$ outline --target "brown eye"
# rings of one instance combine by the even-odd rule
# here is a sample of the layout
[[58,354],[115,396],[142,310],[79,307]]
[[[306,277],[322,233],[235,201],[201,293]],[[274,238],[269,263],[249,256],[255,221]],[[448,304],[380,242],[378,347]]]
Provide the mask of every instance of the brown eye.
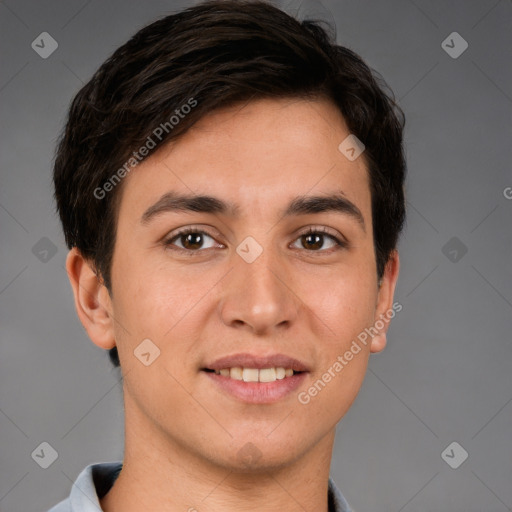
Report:
[[180,231],[164,243],[166,246],[183,250],[193,252],[197,252],[201,249],[206,249],[214,246],[216,244],[211,244],[207,247],[203,246],[208,242],[208,239],[215,243],[214,238],[205,232],[197,229],[189,229],[191,228]]
[[307,235],[302,235],[301,240],[303,247],[309,249],[321,249],[323,245],[324,239],[323,235],[317,234],[305,234]]
[[[336,236],[327,233],[320,229],[310,229],[308,232],[304,233],[296,240],[300,242],[300,247],[309,250],[307,251],[322,252],[326,252],[330,249],[336,248],[345,247],[346,243],[340,240]],[[327,242],[330,241],[330,246],[325,247]]]
[[180,235],[179,239],[182,243],[184,248],[189,249],[200,249],[204,241],[203,240],[203,235],[199,233],[189,233],[191,234]]

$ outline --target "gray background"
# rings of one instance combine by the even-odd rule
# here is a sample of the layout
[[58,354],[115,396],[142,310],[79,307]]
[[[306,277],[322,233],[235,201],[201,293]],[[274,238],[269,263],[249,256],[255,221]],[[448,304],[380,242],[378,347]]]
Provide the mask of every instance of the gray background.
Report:
[[[330,472],[356,511],[404,512],[425,511],[503,512],[512,509],[512,317],[512,199],[511,148],[512,76],[512,2],[508,0],[451,1],[405,0],[377,1],[325,1],[277,3],[300,18],[312,14],[328,18],[337,25],[338,42],[353,49],[382,74],[396,94],[407,116],[406,141],[409,175],[407,188],[408,224],[400,245],[402,260],[397,296],[404,308],[392,322],[387,350],[371,357],[367,377],[354,405],[340,423]],[[0,511],[43,511],[65,497],[78,473],[89,463],[123,459],[123,413],[118,371],[111,368],[107,354],[93,345],[77,319],[64,266],[66,250],[52,200],[51,174],[54,145],[71,98],[108,55],[143,25],[191,2],[5,0],[0,3],[0,41],[1,175],[0,206],[1,242],[0,295],[1,342],[0,361]],[[60,46],[48,59],[42,59],[30,46],[42,31],[50,32]],[[470,455],[458,469],[452,469],[440,455],[451,442],[457,441]],[[58,459],[47,469],[40,468],[30,455],[45,440],[58,451]],[[470,44],[467,50],[455,60],[440,45],[455,30]],[[56,255],[41,253],[49,244],[45,236],[56,246]]]

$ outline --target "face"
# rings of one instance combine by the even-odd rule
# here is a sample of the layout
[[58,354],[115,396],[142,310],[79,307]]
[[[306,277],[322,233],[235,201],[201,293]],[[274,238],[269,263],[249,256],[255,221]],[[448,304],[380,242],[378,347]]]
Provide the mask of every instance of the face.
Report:
[[[238,469],[249,441],[266,465],[283,464],[299,457],[331,432],[351,405],[363,381],[370,352],[380,351],[385,345],[385,327],[349,358],[344,356],[361,333],[390,309],[398,268],[397,255],[393,255],[380,288],[377,280],[372,228],[369,180],[363,155],[351,162],[337,147],[350,134],[340,113],[327,101],[263,100],[209,114],[178,140],[148,158],[125,178],[118,218],[118,227],[112,266],[112,296],[108,298],[108,315],[114,318],[110,336],[96,336],[96,340],[104,349],[117,344],[123,373],[127,423],[132,418],[143,432],[157,432],[162,439],[215,463]],[[243,353],[262,358],[279,354],[299,361],[307,371],[269,383],[246,383],[209,371],[217,359]],[[208,196],[216,200],[195,201],[195,212],[185,200],[176,201],[177,196]],[[276,362],[261,367],[292,367],[292,362]],[[251,369],[258,364],[248,360],[241,365]],[[266,376],[274,377],[273,370],[255,375]],[[218,365],[231,368],[235,363],[227,361]]]

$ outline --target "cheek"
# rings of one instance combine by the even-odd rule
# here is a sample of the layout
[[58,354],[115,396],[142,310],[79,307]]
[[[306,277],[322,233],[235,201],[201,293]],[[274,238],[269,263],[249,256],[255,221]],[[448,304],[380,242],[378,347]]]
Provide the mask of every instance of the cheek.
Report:
[[[333,342],[324,344],[324,353],[321,358],[323,363],[315,374],[314,388],[306,391],[312,401],[317,400],[319,409],[325,409],[325,414],[331,414],[335,417],[342,417],[355,399],[363,382],[367,367],[370,350],[370,345],[364,334],[366,328],[372,326],[377,298],[377,289],[376,278],[370,261],[365,265],[352,265],[349,271],[333,280],[329,290],[317,295],[316,302],[321,304],[325,322],[333,332],[329,338]],[[313,397],[316,392],[318,399]]]
[[138,335],[159,339],[191,308],[190,304],[197,300],[200,293],[200,283],[180,276],[179,270],[172,273],[153,264],[146,258],[132,259],[126,259],[118,262],[114,311],[120,321],[125,320],[127,329],[133,336]]
[[[222,273],[207,272],[198,268],[193,271],[168,266],[154,265],[145,260],[138,265],[127,261],[118,266],[118,276],[124,275],[130,277],[119,282],[114,302],[114,314],[117,319],[115,336],[120,358],[132,362],[134,352],[144,339],[150,339],[161,352],[161,357],[155,361],[165,361],[166,368],[181,379],[186,378],[187,368],[180,362],[190,359],[190,353],[197,349],[196,340],[201,338],[200,334],[207,321],[214,313],[211,291],[222,276]],[[172,356],[166,354],[166,350],[172,350]],[[136,368],[139,363],[135,361]]]
[[365,269],[359,269],[352,265],[335,274],[331,273],[322,281],[317,281],[316,286],[306,286],[302,296],[307,297],[308,307],[328,326],[329,338],[334,338],[336,346],[346,343],[372,323],[377,299],[377,288],[376,277],[369,271]]

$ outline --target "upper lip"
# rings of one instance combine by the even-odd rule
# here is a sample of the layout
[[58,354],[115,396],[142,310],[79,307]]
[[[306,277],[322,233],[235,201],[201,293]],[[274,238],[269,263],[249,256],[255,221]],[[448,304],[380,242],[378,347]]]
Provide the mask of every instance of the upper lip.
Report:
[[239,353],[232,355],[222,357],[205,366],[203,369],[218,370],[235,367],[252,368],[260,369],[276,367],[282,367],[286,369],[292,369],[295,371],[309,371],[307,365],[300,361],[284,354],[272,354],[264,356],[260,356],[248,353]]

